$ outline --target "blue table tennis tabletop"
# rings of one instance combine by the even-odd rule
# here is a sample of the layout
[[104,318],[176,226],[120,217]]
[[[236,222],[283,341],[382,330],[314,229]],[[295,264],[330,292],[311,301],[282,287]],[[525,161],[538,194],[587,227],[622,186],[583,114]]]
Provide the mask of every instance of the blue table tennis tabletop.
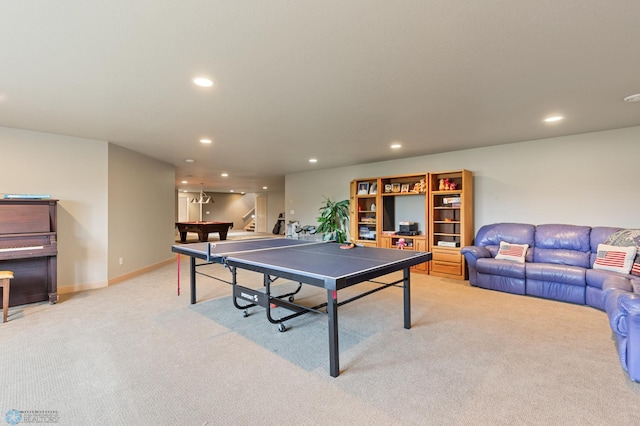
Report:
[[[403,270],[403,279],[384,285],[366,294],[394,285],[402,283],[404,290],[404,328],[409,329],[411,325],[410,314],[410,267],[431,260],[431,253],[418,251],[356,246],[347,250],[337,243],[278,238],[257,239],[176,245],[171,248],[173,252],[189,256],[191,261],[190,275],[191,303],[196,303],[196,281],[197,267],[204,264],[219,263],[229,267],[233,274],[234,295],[249,300],[260,300],[256,304],[266,308],[268,318],[272,323],[269,307],[274,303],[281,306],[298,310],[304,307],[275,299],[270,294],[271,277],[283,278],[327,289],[326,313],[329,318],[330,373],[333,377],[339,376],[337,307],[362,296],[338,303],[337,290]],[[250,270],[264,275],[266,294],[240,286],[236,281],[235,268]],[[204,260],[198,265],[196,259]]]
[[294,274],[305,283],[324,287],[330,290],[337,290],[361,282],[361,278],[373,273],[377,276],[425,262],[430,260],[430,253],[407,250],[385,249],[357,246],[350,249],[342,249],[340,243],[311,241],[281,238],[267,238],[250,240],[226,241],[219,243],[206,243],[175,246],[174,252],[191,255],[210,262],[223,263],[259,272],[267,271],[286,274],[289,279]]

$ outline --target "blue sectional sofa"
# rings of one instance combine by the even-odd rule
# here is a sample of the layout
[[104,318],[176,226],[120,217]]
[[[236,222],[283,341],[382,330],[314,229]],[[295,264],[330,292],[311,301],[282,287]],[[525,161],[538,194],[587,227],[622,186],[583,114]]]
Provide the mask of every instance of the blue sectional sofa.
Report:
[[[622,367],[629,373],[632,380],[640,381],[640,276],[601,269],[603,260],[598,260],[599,265],[594,269],[594,264],[598,258],[598,245],[607,243],[609,238],[623,228],[551,224],[537,225],[514,223],[499,223],[482,226],[478,231],[473,246],[463,247],[461,251],[465,257],[469,270],[469,280],[471,285],[488,289],[561,301],[590,306],[607,312],[612,330],[616,334]],[[528,246],[519,261],[506,256],[510,260],[501,259],[510,245],[522,248]]]

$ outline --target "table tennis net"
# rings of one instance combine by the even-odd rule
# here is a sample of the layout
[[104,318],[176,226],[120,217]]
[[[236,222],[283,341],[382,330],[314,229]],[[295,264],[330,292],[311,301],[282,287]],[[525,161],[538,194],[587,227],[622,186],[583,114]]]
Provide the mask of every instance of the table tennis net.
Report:
[[299,246],[321,244],[328,242],[320,239],[316,240],[296,239],[286,238],[282,239],[278,238],[265,238],[261,239],[253,239],[238,241],[225,241],[221,243],[211,243],[207,244],[206,253],[206,260],[209,261],[213,258],[225,258],[232,255],[250,252],[278,250]]

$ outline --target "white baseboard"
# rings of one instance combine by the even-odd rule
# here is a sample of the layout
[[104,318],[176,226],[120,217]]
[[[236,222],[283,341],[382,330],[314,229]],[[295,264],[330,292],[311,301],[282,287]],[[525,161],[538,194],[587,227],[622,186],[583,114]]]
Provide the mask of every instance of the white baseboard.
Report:
[[149,266],[109,279],[108,281],[104,281],[89,283],[81,283],[63,286],[58,287],[58,294],[66,294],[101,288],[109,286],[137,276],[148,272],[176,261],[175,257],[171,258]]
[[112,278],[108,280],[108,285],[112,285],[123,281],[143,274],[176,261],[176,257],[171,258],[163,261],[131,272]]

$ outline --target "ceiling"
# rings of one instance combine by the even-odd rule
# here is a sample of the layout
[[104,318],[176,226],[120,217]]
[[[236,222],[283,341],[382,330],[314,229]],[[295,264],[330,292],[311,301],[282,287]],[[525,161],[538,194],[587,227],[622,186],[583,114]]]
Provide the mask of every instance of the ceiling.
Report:
[[[285,174],[572,134],[640,125],[640,103],[626,103],[623,97],[640,92],[640,1],[563,0],[514,1],[506,0],[431,0],[394,2],[375,0],[324,1],[298,0],[184,0],[180,2],[149,0],[118,0],[102,1],[59,0],[55,1],[4,1],[0,3],[0,126],[61,134],[107,141],[176,165],[176,188],[217,192],[283,190]],[[212,88],[200,88],[191,82],[197,76],[207,76],[215,82]],[[541,120],[557,113],[566,119],[550,125]],[[403,147],[393,151],[389,146],[397,140]],[[206,146],[198,141],[204,137],[214,142]]]

